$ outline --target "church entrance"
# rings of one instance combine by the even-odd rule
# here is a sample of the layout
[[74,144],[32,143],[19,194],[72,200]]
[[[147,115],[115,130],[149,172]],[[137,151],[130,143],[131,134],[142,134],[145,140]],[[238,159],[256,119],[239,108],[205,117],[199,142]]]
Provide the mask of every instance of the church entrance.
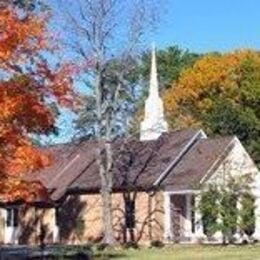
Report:
[[186,209],[186,202],[185,195],[173,195],[175,196],[171,196],[171,216],[172,230],[173,238],[174,242],[179,242],[183,239],[185,230]]

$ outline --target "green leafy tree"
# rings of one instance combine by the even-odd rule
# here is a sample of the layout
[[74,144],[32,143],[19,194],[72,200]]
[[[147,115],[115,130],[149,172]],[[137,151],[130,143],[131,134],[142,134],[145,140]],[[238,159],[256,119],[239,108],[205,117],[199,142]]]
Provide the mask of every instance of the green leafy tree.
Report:
[[[167,88],[171,87],[172,83],[178,79],[180,75],[183,70],[191,67],[202,55],[188,51],[189,50],[184,50],[179,47],[175,45],[176,46],[170,46],[165,49],[161,49],[157,51],[158,76],[159,76],[160,82],[162,88]],[[150,74],[151,52],[149,51],[144,52],[141,58],[140,64],[137,68],[137,73],[138,71],[140,76],[148,85]]]
[[223,236],[223,242],[224,244],[228,242],[228,243],[233,242],[233,236],[235,233],[237,229],[238,212],[237,203],[237,196],[234,191],[235,190],[223,190],[220,194],[220,216],[222,221],[219,224],[219,230],[222,232]]
[[215,186],[210,186],[207,190],[203,192],[199,206],[199,209],[202,215],[202,220],[204,233],[209,237],[211,237],[218,229],[218,225],[217,221],[219,213],[219,208],[217,199],[219,196],[219,194]]
[[[227,173],[223,180],[215,184],[204,184],[199,205],[199,209],[202,215],[202,218],[204,233],[209,237],[213,236],[215,232],[220,231],[222,234],[223,240],[223,244],[234,242],[234,235],[239,229],[244,233],[250,237],[254,233],[255,225],[255,216],[254,209],[255,211],[254,197],[250,191],[250,185],[252,182],[252,174],[237,177],[231,176]],[[240,202],[241,208],[238,207],[238,201]]]
[[244,233],[250,237],[251,237],[255,230],[255,200],[253,195],[249,192],[244,192],[246,193],[242,194],[240,203],[241,203],[240,215],[240,219],[239,224],[240,228]]

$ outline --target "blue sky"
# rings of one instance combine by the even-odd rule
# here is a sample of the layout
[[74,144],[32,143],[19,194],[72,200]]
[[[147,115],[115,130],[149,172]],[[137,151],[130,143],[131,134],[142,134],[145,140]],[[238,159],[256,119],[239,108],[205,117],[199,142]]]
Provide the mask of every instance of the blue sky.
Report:
[[[171,45],[178,45],[183,48],[187,48],[193,51],[201,52],[216,51],[227,51],[239,48],[249,48],[260,49],[260,0],[153,0],[160,9],[158,14],[161,14],[161,20],[158,26],[158,30],[151,36],[147,40],[148,43],[155,41],[159,47],[165,47]],[[46,0],[54,9],[54,24],[58,25],[60,22],[57,14],[62,12],[60,0]],[[65,0],[66,3],[74,3],[75,0]]]
[[[224,51],[229,51],[240,48],[249,48],[260,49],[260,0],[161,0],[162,2],[166,1],[166,5],[162,7],[161,11],[162,15],[161,21],[156,32],[147,38],[147,45],[154,41],[160,49],[171,45],[178,45],[183,48],[195,52]],[[62,142],[66,140],[73,135],[72,125],[73,115],[65,112],[60,118],[57,123],[61,130],[59,138],[55,137],[47,138],[47,140]],[[60,8],[60,5],[55,5],[56,0],[49,0],[53,7]],[[56,19],[56,25],[59,23]]]
[[164,9],[162,19],[157,32],[154,36],[155,40],[160,47],[176,44],[184,48],[199,52],[216,51],[227,51],[239,48],[249,48],[260,49],[260,0],[168,0]]

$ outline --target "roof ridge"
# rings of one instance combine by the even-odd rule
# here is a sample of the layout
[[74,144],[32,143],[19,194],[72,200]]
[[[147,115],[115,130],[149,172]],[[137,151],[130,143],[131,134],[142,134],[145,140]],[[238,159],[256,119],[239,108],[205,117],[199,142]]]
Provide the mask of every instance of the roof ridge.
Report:
[[216,140],[222,140],[229,139],[231,140],[235,138],[237,136],[235,135],[230,135],[222,136],[218,135],[216,136],[208,136],[208,138],[204,139],[200,139],[203,140],[209,140],[207,141],[213,140],[211,141]]

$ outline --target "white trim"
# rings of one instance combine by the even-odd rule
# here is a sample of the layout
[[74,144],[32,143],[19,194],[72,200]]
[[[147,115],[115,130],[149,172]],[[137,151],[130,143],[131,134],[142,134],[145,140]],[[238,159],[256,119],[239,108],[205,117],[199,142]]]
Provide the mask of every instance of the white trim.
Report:
[[190,193],[189,193],[185,195],[185,216],[184,229],[184,233],[185,237],[192,237],[193,233],[192,235],[192,197]]
[[171,201],[170,194],[166,192],[162,193],[164,194],[164,239],[167,241],[172,240],[173,236],[172,229],[171,210]]
[[194,203],[195,211],[194,209],[195,219],[195,228],[194,237],[197,239],[205,239],[206,237],[206,235],[204,234],[202,218],[202,215],[200,211],[199,206],[201,198],[201,195],[198,194],[198,195],[194,197]]
[[[218,157],[212,165],[207,172],[202,178],[200,181],[200,184],[202,184],[214,168],[217,164],[218,163],[219,163],[222,157],[233,143],[235,142],[235,136],[226,147],[224,150]],[[212,178],[217,172],[216,170],[215,173],[210,177]],[[228,157],[229,152],[227,155]]]
[[202,129],[199,130],[201,134],[201,139],[207,139],[207,135],[206,134]]
[[[252,159],[251,157],[240,141],[237,137],[238,136],[234,136],[230,142],[224,150],[214,163],[200,181],[200,184],[202,184],[211,172],[212,170],[220,160],[221,158],[225,153],[230,146],[234,144],[234,145],[238,145],[243,151],[247,157],[250,161],[250,162],[255,169],[255,173],[259,173],[259,171],[255,163]],[[214,178],[218,173],[217,168],[216,170],[212,175],[210,178],[210,179],[214,179]],[[232,151],[231,149],[228,154],[226,156],[222,161],[223,161],[229,156]],[[254,173],[253,170],[252,173]]]
[[256,196],[255,199],[255,213],[254,211],[255,215],[255,230],[252,236],[255,239],[260,240],[260,197],[258,196]]
[[[7,219],[8,215],[7,208],[5,208],[4,211],[4,243],[7,244],[18,244],[18,237],[19,227],[19,223],[18,226],[7,226]],[[8,208],[12,210],[14,209],[12,208]],[[18,222],[19,220],[19,214],[18,216]]]
[[163,192],[166,193],[170,195],[178,195],[193,194],[197,194],[201,192],[198,190],[192,190],[188,189],[186,190],[171,191],[167,191]]
[[168,166],[162,173],[158,178],[153,184],[153,186],[155,186],[159,185],[160,182],[165,178],[168,173],[173,167],[177,165],[177,164],[185,153],[189,150],[196,140],[201,139],[207,138],[206,137],[206,135],[203,130],[200,129],[191,139],[185,146],[181,152],[178,155]]
[[59,227],[55,224],[54,223],[53,232],[53,242],[56,243],[60,242],[60,238],[59,234],[60,232],[59,231]]
[[54,212],[53,223],[53,242],[56,243],[60,242],[60,230],[59,225],[56,224],[57,222],[56,218],[57,214],[57,208],[54,208]]

